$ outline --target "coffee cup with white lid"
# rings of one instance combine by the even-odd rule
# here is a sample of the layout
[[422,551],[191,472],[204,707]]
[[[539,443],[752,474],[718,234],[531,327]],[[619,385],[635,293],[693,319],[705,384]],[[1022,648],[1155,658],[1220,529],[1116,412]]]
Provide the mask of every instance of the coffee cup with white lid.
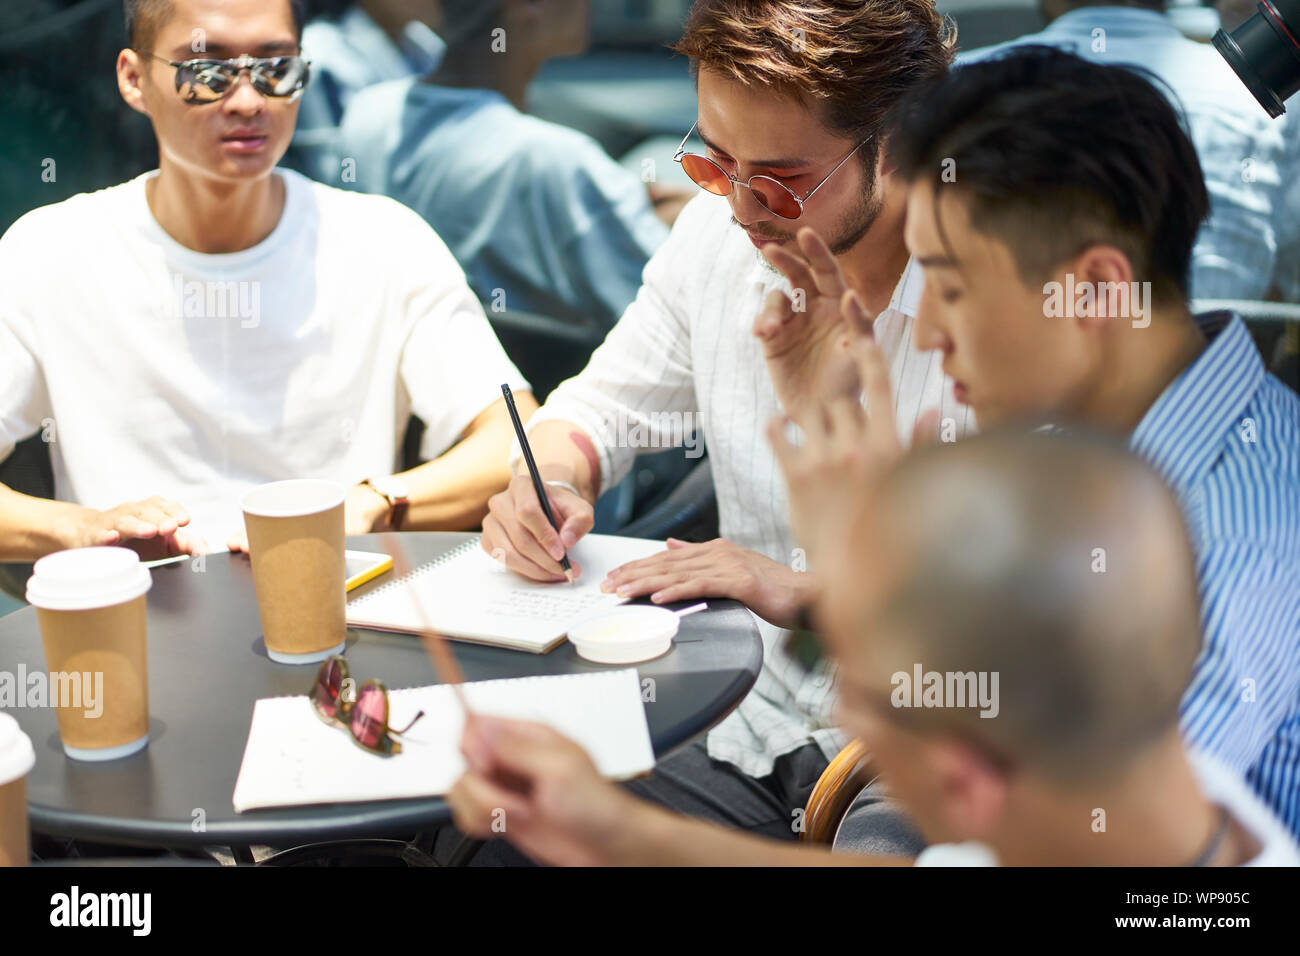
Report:
[[26,866],[30,856],[26,789],[26,777],[35,764],[35,753],[30,739],[12,716],[0,712],[0,866]]
[[152,578],[133,550],[112,546],[72,549],[53,553],[37,561],[27,585],[26,598],[37,610],[52,698],[65,753],[73,759],[99,761],[121,758],[143,749],[148,744],[148,691],[146,597]]

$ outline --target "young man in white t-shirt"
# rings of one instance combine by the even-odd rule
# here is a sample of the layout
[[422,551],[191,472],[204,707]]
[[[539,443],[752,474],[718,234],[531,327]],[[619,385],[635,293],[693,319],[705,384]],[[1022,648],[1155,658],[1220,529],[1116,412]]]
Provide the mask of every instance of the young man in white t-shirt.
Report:
[[[1079,435],[1002,431],[913,453],[881,479],[869,468],[845,467],[864,453],[850,403],[842,401],[799,452],[779,442],[801,540],[808,540],[827,584],[817,612],[827,650],[839,662],[840,723],[867,746],[876,767],[932,844],[915,862],[920,865],[1299,865],[1300,855],[1288,830],[1231,770],[1184,747],[1178,728],[1179,703],[1200,647],[1198,589],[1192,551],[1177,500],[1152,468],[1114,442]],[[906,858],[837,853],[739,832],[669,812],[602,778],[582,748],[545,725],[476,715],[462,742],[469,769],[448,797],[459,829],[490,839],[503,812],[510,823],[503,836],[538,861],[555,864],[708,865],[900,865]],[[839,534],[818,535],[819,510],[839,515]],[[888,376],[864,370],[864,380],[888,385]]]
[[[119,53],[116,78],[125,101],[150,119],[158,139],[159,169],[121,185],[38,209],[21,218],[0,240],[0,460],[37,431],[49,436],[58,502],[32,498],[0,485],[0,560],[29,560],[62,548],[121,542],[155,558],[242,544],[240,493],[263,482],[292,477],[325,477],[347,484],[346,524],[349,534],[400,528],[470,528],[482,521],[489,496],[505,486],[511,427],[498,386],[509,381],[525,417],[537,407],[444,244],[417,215],[389,199],[334,190],[275,167],[291,137],[308,66],[298,55],[303,12],[299,0],[126,0],[129,47]],[[440,452],[434,460],[397,476],[400,438],[412,413],[428,426],[422,447]]]

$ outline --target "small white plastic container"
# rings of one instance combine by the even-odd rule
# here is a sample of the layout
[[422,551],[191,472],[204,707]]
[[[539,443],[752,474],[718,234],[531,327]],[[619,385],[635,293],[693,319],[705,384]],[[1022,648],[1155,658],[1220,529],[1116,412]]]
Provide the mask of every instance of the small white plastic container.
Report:
[[666,608],[644,605],[628,605],[614,608],[584,620],[570,629],[568,637],[581,657],[598,663],[621,664],[644,662],[661,656],[669,651],[679,626],[679,616]]

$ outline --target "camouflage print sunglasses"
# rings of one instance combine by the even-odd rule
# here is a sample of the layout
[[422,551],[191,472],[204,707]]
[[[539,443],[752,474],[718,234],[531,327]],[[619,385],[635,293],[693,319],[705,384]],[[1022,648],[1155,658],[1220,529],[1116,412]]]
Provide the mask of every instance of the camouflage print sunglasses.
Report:
[[241,74],[247,69],[254,89],[265,96],[295,101],[302,93],[310,78],[310,61],[298,55],[258,58],[245,55],[229,60],[201,59],[173,61],[150,52],[135,51],[139,54],[167,64],[175,69],[175,89],[186,103],[201,105],[219,101],[234,89]]

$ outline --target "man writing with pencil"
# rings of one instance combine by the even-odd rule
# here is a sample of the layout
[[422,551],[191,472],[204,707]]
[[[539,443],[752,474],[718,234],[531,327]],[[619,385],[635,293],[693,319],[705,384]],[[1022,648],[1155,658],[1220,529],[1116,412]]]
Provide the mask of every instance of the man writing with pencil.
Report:
[[969,416],[948,389],[937,356],[913,350],[911,324],[922,283],[902,241],[903,194],[882,157],[880,125],[900,91],[947,68],[953,42],[930,0],[870,0],[866,3],[702,0],[693,7],[678,49],[689,56],[698,81],[700,153],[682,151],[681,166],[704,191],[680,214],[668,241],[647,266],[639,295],[580,375],[559,387],[529,425],[529,439],[559,530],[549,523],[522,460],[508,490],[491,498],[482,546],[519,574],[541,581],[564,581],[561,558],[593,525],[592,503],[628,472],[643,434],[653,448],[686,441],[683,422],[703,419],[717,492],[722,538],[701,545],[671,541],[665,553],[615,569],[604,587],[659,602],[722,596],[742,601],[759,617],[765,664],[753,691],[708,738],[661,762],[652,778],[630,785],[640,794],[686,813],[789,840],[810,786],[846,740],[832,722],[832,671],[828,662],[805,663],[785,650],[786,639],[812,594],[788,521],[785,489],[763,428],[782,409],[798,420],[824,396],[855,392],[857,375],[836,331],[809,335],[795,322],[774,331],[753,322],[769,298],[802,297],[775,269],[797,274],[795,230],[808,225],[828,241],[804,252],[839,263],[850,291],[869,317],[900,387],[895,404],[900,431],[911,435],[920,408],[939,407],[953,438],[965,432]]
[[[558,532],[560,526],[550,502],[542,479],[530,446],[522,420],[518,412],[508,384],[502,384],[502,390],[528,474],[539,505],[548,524]],[[563,553],[559,560],[561,571],[565,579],[570,583],[574,582],[575,574],[568,555]]]

